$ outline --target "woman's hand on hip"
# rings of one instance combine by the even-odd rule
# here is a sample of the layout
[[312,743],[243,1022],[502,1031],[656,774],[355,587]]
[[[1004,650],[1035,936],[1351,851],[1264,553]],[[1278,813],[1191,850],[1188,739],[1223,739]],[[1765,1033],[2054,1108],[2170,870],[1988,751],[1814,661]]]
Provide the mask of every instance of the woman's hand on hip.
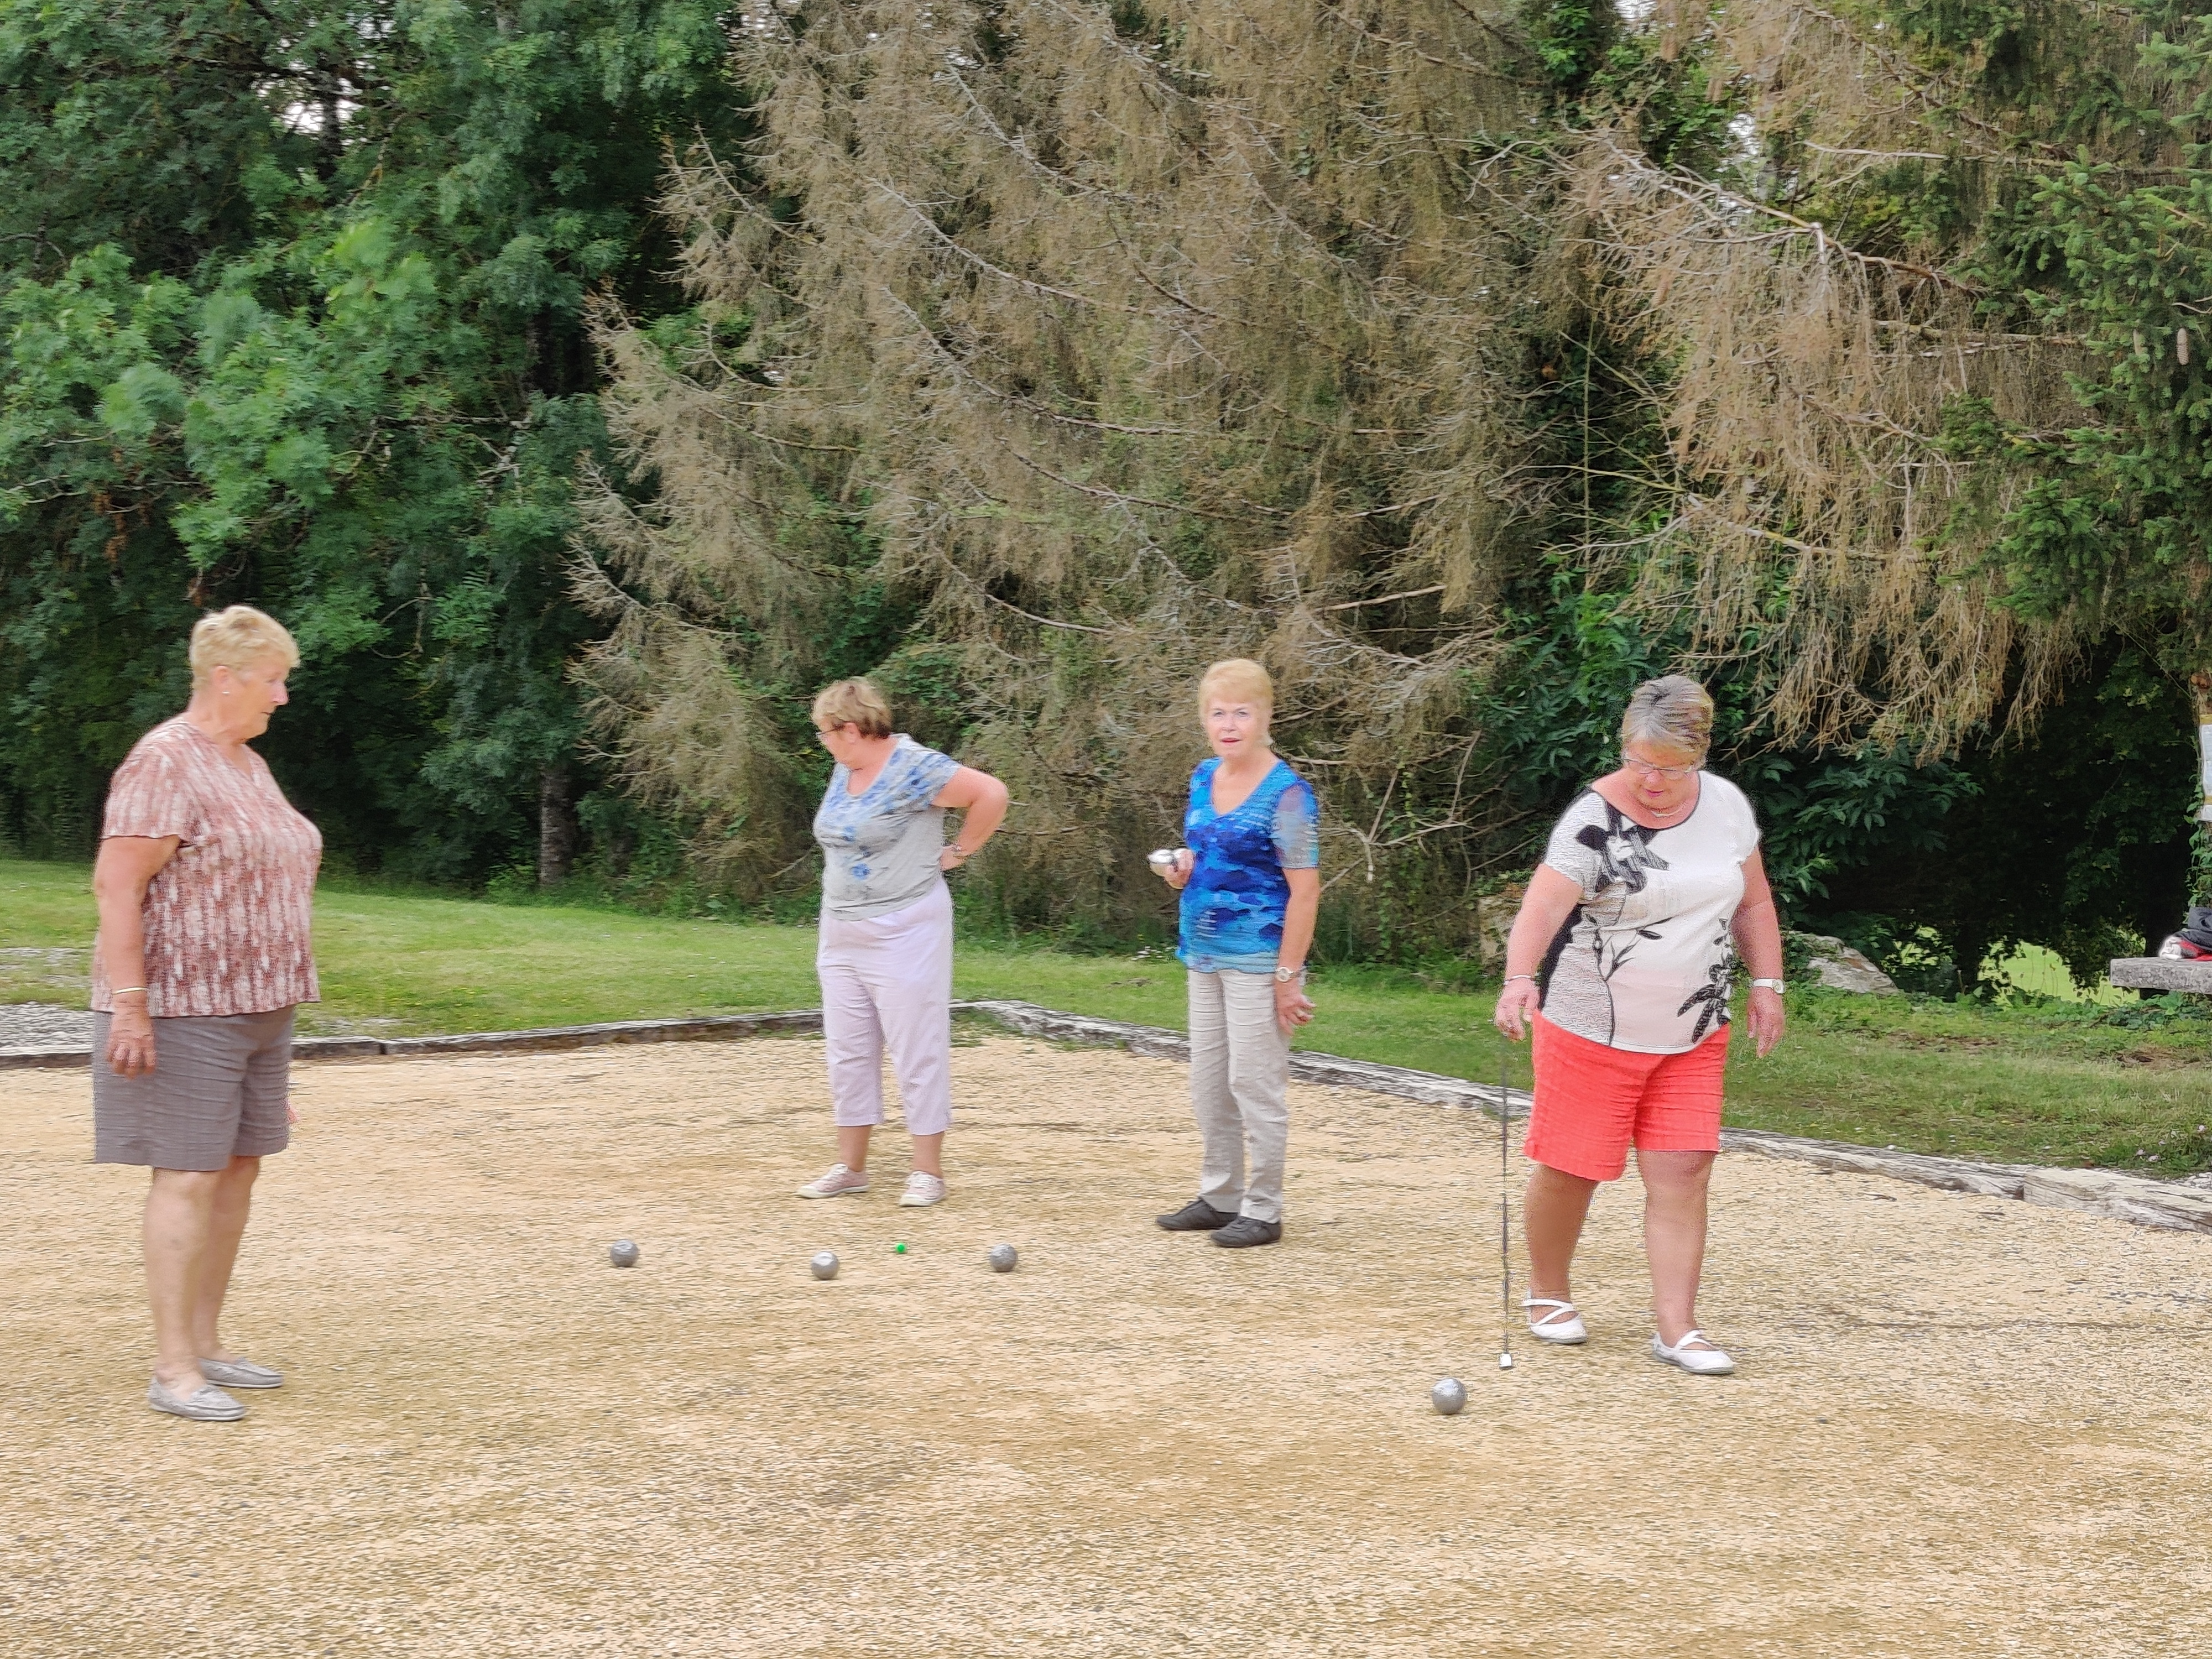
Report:
[[1174,860],[1167,865],[1153,864],[1151,867],[1155,870],[1170,888],[1179,891],[1186,886],[1194,866],[1194,854],[1189,848],[1175,848]]
[[1498,1030],[1515,1042],[1522,1040],[1540,1005],[1540,998],[1537,986],[1532,980],[1517,976],[1503,986],[1493,1012],[1492,1023]]
[[1274,981],[1274,1006],[1279,1026],[1286,1035],[1294,1033],[1297,1028],[1310,1021],[1314,1015],[1315,1005],[1304,991],[1302,979]]
[[1786,1026],[1786,1012],[1782,994],[1770,988],[1755,986],[1748,994],[1747,1015],[1757,1056],[1765,1057],[1782,1038]]
[[143,1004],[118,1007],[112,1015],[106,1059],[111,1072],[129,1079],[152,1073],[155,1068],[155,1045],[151,1019]]

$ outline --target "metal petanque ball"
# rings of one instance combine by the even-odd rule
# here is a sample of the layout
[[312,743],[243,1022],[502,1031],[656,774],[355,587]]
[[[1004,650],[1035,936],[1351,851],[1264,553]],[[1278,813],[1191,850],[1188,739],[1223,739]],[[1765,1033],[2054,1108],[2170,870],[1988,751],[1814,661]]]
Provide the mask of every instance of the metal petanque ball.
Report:
[[829,1280],[836,1277],[839,1268],[839,1258],[833,1251],[825,1250],[814,1255],[810,1262],[810,1268],[813,1277],[819,1280]]
[[1007,1243],[1000,1243],[991,1248],[988,1253],[988,1261],[994,1272],[1007,1273],[1012,1271],[1018,1264],[1018,1255],[1015,1247]]
[[1468,1396],[1464,1384],[1456,1378],[1446,1377],[1435,1383],[1431,1391],[1431,1403],[1437,1413],[1447,1416],[1457,1414],[1466,1406]]
[[608,1254],[611,1265],[619,1268],[635,1267],[640,1259],[641,1253],[638,1246],[634,1241],[625,1238],[617,1240],[610,1246]]

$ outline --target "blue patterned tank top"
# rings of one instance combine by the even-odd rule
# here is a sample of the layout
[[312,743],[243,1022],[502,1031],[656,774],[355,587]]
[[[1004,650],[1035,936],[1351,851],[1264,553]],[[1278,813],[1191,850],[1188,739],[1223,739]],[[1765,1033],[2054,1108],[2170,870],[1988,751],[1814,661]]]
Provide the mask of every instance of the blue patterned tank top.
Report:
[[1192,969],[1271,974],[1278,965],[1289,896],[1285,870],[1316,867],[1319,854],[1317,802],[1310,786],[1279,759],[1248,798],[1226,814],[1214,811],[1212,784],[1221,761],[1209,757],[1193,774],[1184,821],[1184,841],[1195,855],[1193,872],[1181,896],[1179,958]]

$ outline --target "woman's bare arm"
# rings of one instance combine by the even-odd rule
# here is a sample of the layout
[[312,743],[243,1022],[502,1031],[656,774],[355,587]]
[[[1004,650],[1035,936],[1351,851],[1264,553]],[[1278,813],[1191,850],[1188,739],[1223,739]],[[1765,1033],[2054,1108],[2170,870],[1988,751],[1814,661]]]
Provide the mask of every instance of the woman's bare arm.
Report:
[[1533,874],[1506,943],[1505,978],[1492,1018],[1497,1028],[1515,1041],[1519,1041],[1540,1000],[1534,977],[1541,967],[1546,951],[1583,897],[1580,885],[1561,872],[1540,864]]
[[[1289,887],[1282,939],[1278,955],[1279,967],[1302,968],[1310,950],[1316,927],[1321,885],[1317,867],[1285,869],[1282,872]],[[1314,1006],[1299,979],[1275,981],[1274,991],[1278,1026],[1290,1033],[1311,1018]]]
[[101,842],[93,875],[101,965],[111,989],[137,990],[117,999],[110,1029],[108,1064],[119,1075],[134,1076],[154,1070],[155,1058],[146,988],[143,908],[148,885],[177,853],[179,838],[115,837]]
[[[1744,862],[1745,894],[1731,921],[1731,931],[1739,953],[1754,978],[1780,979],[1784,973],[1784,957],[1778,911],[1759,853],[1756,848]],[[1747,1015],[1756,1054],[1762,1058],[1781,1040],[1787,1018],[1782,997],[1771,989],[1754,986],[1748,994]]]
[[995,776],[972,768],[961,767],[932,800],[935,806],[964,812],[961,831],[940,859],[949,858],[952,863],[943,867],[953,867],[975,855],[999,829],[1007,811],[1010,798],[1006,786]]
[[1310,951],[1316,924],[1321,884],[1317,867],[1284,869],[1283,874],[1289,887],[1282,941],[1279,951],[1279,964],[1290,968],[1303,968]]
[[1764,872],[1762,855],[1756,849],[1744,862],[1745,894],[1732,920],[1731,929],[1739,952],[1753,977],[1780,978],[1784,972],[1784,957],[1778,913],[1770,884]]

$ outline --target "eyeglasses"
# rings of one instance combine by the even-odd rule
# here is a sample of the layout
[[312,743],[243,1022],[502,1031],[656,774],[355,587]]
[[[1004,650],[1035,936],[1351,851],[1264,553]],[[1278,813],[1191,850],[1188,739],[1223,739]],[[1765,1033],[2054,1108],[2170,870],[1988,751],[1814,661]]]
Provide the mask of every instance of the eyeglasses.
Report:
[[1656,775],[1668,781],[1679,781],[1696,775],[1701,769],[1701,766],[1675,767],[1659,766],[1624,753],[1620,756],[1622,769],[1634,775]]

